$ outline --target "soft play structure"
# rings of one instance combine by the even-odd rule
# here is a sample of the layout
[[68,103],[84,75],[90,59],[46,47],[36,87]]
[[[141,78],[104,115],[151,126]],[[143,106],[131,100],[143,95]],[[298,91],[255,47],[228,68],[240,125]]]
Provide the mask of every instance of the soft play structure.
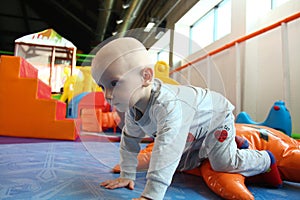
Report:
[[[275,156],[280,174],[283,180],[294,182],[300,182],[300,145],[298,141],[277,130],[268,127],[249,124],[236,124],[237,136],[247,139],[250,148],[260,150],[270,150]],[[245,184],[245,180],[247,183],[247,178],[239,174],[233,174],[229,173],[217,172],[212,169],[208,160],[205,160],[200,167],[185,172],[187,173],[203,177],[204,181],[211,190],[224,199],[230,199],[245,200],[254,199],[254,197]],[[141,150],[138,156],[138,163],[137,170],[140,171],[148,170],[152,149],[154,143],[150,143],[145,149]],[[118,165],[114,167],[113,172],[118,173],[120,172],[120,167]],[[259,184],[264,184],[263,178]]]
[[253,121],[247,112],[242,112],[237,115],[236,119],[236,123],[242,123],[259,125],[266,126],[279,130],[283,132],[289,136],[291,136],[292,128],[292,123],[291,116],[289,111],[286,107],[284,102],[282,101],[276,101],[270,110],[268,115],[265,121],[261,122],[257,122]]
[[1,56],[0,67],[0,135],[9,136],[55,139],[68,140],[75,140],[77,136],[76,125],[74,119],[66,119],[66,104],[57,100],[51,98],[51,87],[39,80],[38,77],[38,70],[21,57],[9,56]]
[[70,76],[68,72],[65,72],[67,78],[64,84],[63,90],[63,94],[61,95],[60,100],[64,102],[69,102],[76,96],[86,92],[93,92],[102,91],[101,87],[98,86],[94,80],[91,75],[91,67],[87,66],[85,67],[78,67],[79,71],[78,74],[75,74]]
[[80,130],[91,132],[101,132],[109,128],[113,128],[115,133],[118,123],[120,122],[120,118],[117,112],[111,108],[111,107],[105,99],[103,92],[84,92],[74,97],[68,104],[67,117],[76,119],[76,122],[80,128]]
[[159,61],[155,64],[154,69],[155,78],[157,78],[164,82],[165,83],[171,84],[178,85],[179,83],[173,79],[169,77],[169,66],[166,62],[162,61]]
[[109,112],[111,109],[111,107],[105,99],[104,94],[103,92],[84,92],[74,97],[68,104],[68,108],[67,117],[70,118],[76,118],[80,117],[82,109],[100,109],[104,112]]
[[68,102],[67,115],[68,118],[74,118],[78,127],[83,131],[92,132],[102,132],[109,128],[113,128],[113,131],[116,132],[117,126],[120,121],[120,119],[117,112],[112,110],[110,106],[104,97],[101,87],[98,86],[94,80],[91,75],[91,67],[88,66],[84,67],[78,67],[79,71],[78,73],[68,77],[64,85],[63,89],[63,93],[59,100],[64,102]]
[[28,62],[38,69],[38,78],[50,86],[52,92],[59,92],[65,81],[64,69],[70,69],[71,75],[76,64],[76,53],[77,49],[75,45],[71,42],[59,35],[55,30],[51,29],[47,29],[36,33],[29,34],[15,40],[15,51],[13,55],[23,57]]

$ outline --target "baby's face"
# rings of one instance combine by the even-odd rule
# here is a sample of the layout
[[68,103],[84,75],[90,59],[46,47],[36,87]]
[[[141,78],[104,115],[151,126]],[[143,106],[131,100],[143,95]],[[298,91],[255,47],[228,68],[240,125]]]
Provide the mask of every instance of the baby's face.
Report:
[[101,78],[99,83],[103,88],[105,93],[105,97],[108,102],[118,110],[121,112],[126,112],[129,108],[133,106],[140,100],[139,91],[142,87],[143,81],[142,82],[141,68],[137,67],[137,68],[130,67],[130,63],[123,60],[120,62],[116,62],[110,65],[104,72]]

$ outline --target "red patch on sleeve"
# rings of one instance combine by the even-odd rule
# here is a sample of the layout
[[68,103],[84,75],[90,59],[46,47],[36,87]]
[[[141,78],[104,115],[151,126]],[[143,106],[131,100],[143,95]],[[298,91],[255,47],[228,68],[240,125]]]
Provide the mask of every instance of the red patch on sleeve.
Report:
[[192,133],[189,133],[186,141],[188,142],[192,142],[196,139],[195,138]]

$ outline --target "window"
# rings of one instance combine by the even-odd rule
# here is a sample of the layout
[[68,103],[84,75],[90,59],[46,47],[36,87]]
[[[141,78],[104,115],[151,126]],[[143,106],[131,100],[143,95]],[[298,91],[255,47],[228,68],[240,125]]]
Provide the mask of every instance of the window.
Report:
[[227,0],[225,1],[223,1],[218,7],[216,15],[216,35],[215,39],[217,40],[223,37],[231,32],[231,1]]
[[153,44],[149,50],[150,53],[153,61],[163,61],[169,64],[170,45],[170,34],[171,34],[170,30],[169,30],[164,33],[165,32],[160,33],[163,35],[155,42],[157,43]]
[[214,40],[214,10],[209,11],[209,12],[193,25],[191,26],[190,31],[190,38],[196,42],[191,42],[190,50],[191,52],[189,53],[192,53],[198,50],[199,50],[199,48],[204,47],[213,42]]
[[169,63],[169,45],[165,47],[158,52],[157,53],[157,61],[163,61]]
[[191,54],[204,47],[223,37],[231,32],[231,0],[224,0],[217,4],[198,20],[190,26],[190,35],[191,39],[190,46],[190,54]]
[[271,9],[274,9],[280,6],[290,0],[271,0]]

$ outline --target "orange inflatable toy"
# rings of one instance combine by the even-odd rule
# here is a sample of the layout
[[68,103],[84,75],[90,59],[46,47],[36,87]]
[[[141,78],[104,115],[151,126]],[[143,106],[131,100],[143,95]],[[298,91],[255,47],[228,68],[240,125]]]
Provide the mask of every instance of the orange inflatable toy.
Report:
[[[300,143],[296,140],[279,131],[268,127],[246,124],[236,124],[236,129],[237,135],[248,140],[250,149],[265,150],[270,150],[274,155],[276,159],[278,168],[282,179],[283,180],[295,182],[300,182]],[[240,174],[236,174],[217,172],[212,169],[208,160],[207,160],[202,163],[200,167],[185,172],[193,175],[202,176],[205,182],[210,189],[218,195],[225,199],[237,199],[241,200],[246,199],[254,199],[254,197],[245,185],[246,178]],[[154,143],[150,143],[145,149],[141,150],[138,156],[138,165],[137,170],[142,171],[148,168]],[[121,171],[119,165],[118,165],[114,167],[113,172],[117,173]]]

